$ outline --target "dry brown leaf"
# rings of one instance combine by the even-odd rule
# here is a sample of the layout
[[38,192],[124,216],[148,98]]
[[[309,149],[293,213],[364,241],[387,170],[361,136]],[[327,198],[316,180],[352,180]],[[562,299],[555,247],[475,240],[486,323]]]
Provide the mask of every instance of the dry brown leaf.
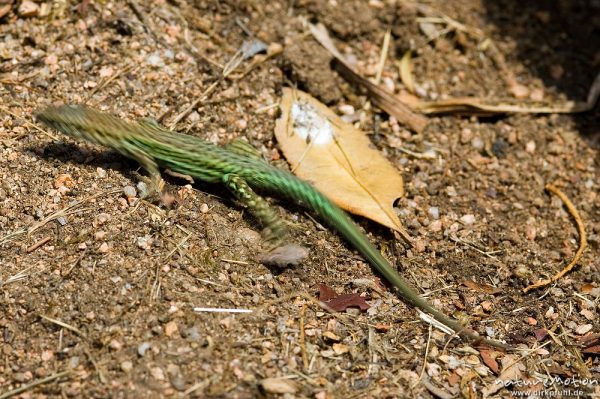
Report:
[[480,350],[480,355],[484,363],[493,373],[497,374],[499,370],[499,366],[496,360],[495,360],[497,356],[498,352],[493,352],[493,353],[488,350]]
[[319,300],[323,302],[326,302],[338,296],[338,295],[334,289],[330,287],[325,284],[320,284],[319,287]]
[[357,307],[364,311],[370,308],[370,305],[366,302],[364,298],[357,293],[339,295],[330,287],[324,284],[320,284],[319,289],[319,300],[332,310],[338,312],[342,312],[351,307]]
[[498,288],[485,284],[478,283],[472,280],[464,280],[463,279],[462,284],[469,288],[473,290],[490,294],[496,294],[501,292],[502,291]]
[[339,118],[334,112],[307,93],[285,88],[281,103],[282,116],[276,123],[275,134],[282,150],[296,175],[305,180],[310,182],[321,192],[340,207],[352,213],[368,218],[397,231],[410,241],[406,232],[393,210],[393,203],[404,194],[402,178],[396,169],[376,150],[372,148],[372,144],[365,134]]
[[502,371],[493,384],[487,386],[482,389],[483,396],[487,397],[496,393],[505,386],[505,384],[509,382],[522,380],[522,372],[527,369],[521,361],[520,363],[518,356],[514,355],[506,355],[501,359]]

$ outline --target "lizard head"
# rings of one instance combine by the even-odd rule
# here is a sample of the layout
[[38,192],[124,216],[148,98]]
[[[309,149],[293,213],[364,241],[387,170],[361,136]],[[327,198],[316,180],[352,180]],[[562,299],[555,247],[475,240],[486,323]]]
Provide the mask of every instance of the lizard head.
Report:
[[80,105],[63,105],[56,107],[50,107],[36,114],[35,119],[42,122],[46,125],[72,137],[84,139],[91,142],[106,145],[115,140],[126,125],[123,121],[109,114],[99,112],[90,108]]

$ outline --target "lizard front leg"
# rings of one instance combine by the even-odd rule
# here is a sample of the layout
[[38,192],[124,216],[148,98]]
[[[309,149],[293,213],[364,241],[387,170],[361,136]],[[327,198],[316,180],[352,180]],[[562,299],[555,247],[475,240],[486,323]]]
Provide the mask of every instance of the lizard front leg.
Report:
[[247,206],[251,213],[262,223],[265,228],[263,235],[268,244],[273,247],[279,246],[286,241],[288,234],[286,229],[282,221],[266,200],[254,192],[244,179],[237,175],[227,174],[222,178],[226,186],[236,197],[243,205]]
[[138,147],[132,145],[130,146],[125,146],[122,152],[127,156],[137,161],[148,173],[149,177],[140,176],[141,180],[145,182],[148,187],[146,190],[142,190],[140,197],[144,199],[155,197],[160,197],[163,191],[165,183],[162,179],[157,163],[152,157]]
[[300,245],[292,244],[285,244],[288,236],[288,232],[281,220],[267,201],[254,192],[244,179],[236,175],[228,174],[223,177],[224,183],[237,198],[250,209],[251,213],[264,224],[266,233],[262,233],[270,247],[270,252],[258,255],[258,260],[262,263],[266,265],[278,267],[286,267],[290,265],[297,265],[308,256],[308,250]]

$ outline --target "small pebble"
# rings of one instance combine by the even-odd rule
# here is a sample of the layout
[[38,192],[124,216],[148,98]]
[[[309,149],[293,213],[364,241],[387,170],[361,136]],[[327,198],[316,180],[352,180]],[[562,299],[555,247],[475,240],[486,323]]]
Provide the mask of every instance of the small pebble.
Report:
[[447,186],[446,189],[446,193],[449,197],[453,197],[457,196],[457,194],[456,189],[452,186]]
[[101,213],[97,215],[93,223],[93,224],[94,227],[98,227],[104,224],[108,221],[109,221],[111,217],[109,214],[105,213]]
[[483,150],[484,148],[484,142],[481,138],[477,137],[476,137],[471,140],[471,146],[477,150]]
[[74,356],[69,359],[68,366],[70,369],[74,369],[75,368],[79,365],[80,361],[80,360],[79,356]]
[[45,362],[51,360],[54,356],[54,352],[50,350],[44,350],[41,355],[41,359]]
[[527,278],[531,273],[531,272],[526,266],[522,265],[519,265],[513,269],[513,273],[516,277],[521,278]]
[[169,321],[165,326],[164,331],[166,336],[169,337],[173,336],[177,331],[178,333],[178,327],[176,322],[174,321]]
[[182,336],[187,339],[193,341],[198,341],[201,337],[201,335],[198,326],[194,326],[186,329],[182,331]]
[[107,174],[106,170],[100,167],[99,166],[96,170],[97,174],[99,178],[104,178],[108,175]]
[[265,378],[260,383],[262,387],[266,392],[276,394],[293,394],[297,392],[298,388],[297,383],[289,379],[281,378]]
[[470,142],[472,138],[473,134],[471,129],[467,128],[463,128],[460,134],[460,141],[462,144],[466,144]]
[[505,158],[509,145],[504,139],[500,138],[497,138],[492,145],[492,152],[496,157],[501,158]]
[[525,150],[528,153],[534,153],[536,149],[536,145],[535,141],[531,140],[533,141],[529,141],[526,143]]
[[138,355],[142,357],[144,356],[147,350],[151,348],[151,344],[147,342],[143,342],[138,346],[137,351]]
[[[108,67],[104,66],[99,70],[99,76],[103,78],[107,78],[113,75],[114,73],[114,71],[112,67]],[[98,169],[100,169],[99,167]]]
[[124,194],[127,198],[131,198],[136,197],[137,194],[136,189],[132,186],[128,185],[123,188],[123,192]]
[[123,361],[120,365],[121,370],[126,373],[127,373],[131,371],[133,367],[133,363],[130,361]]
[[200,212],[203,213],[207,213],[209,211],[209,207],[206,203],[202,203],[204,204],[201,204],[200,208]]
[[122,348],[122,345],[118,340],[114,339],[110,341],[109,346],[110,348],[114,350],[118,350]]
[[415,240],[414,245],[415,251],[419,253],[421,253],[425,252],[426,248],[426,244],[424,240]]
[[526,227],[526,236],[529,241],[534,241],[536,237],[537,233],[536,227],[529,225]]
[[150,369],[150,373],[154,379],[158,380],[159,381],[164,381],[165,379],[165,375],[163,370],[159,367],[154,367]]
[[592,330],[593,326],[592,324],[587,324],[579,326],[575,329],[575,332],[579,335],[583,335],[587,333]]
[[385,76],[382,78],[382,82],[383,84],[390,93],[394,93],[395,91],[395,86],[394,79],[390,78],[392,77]]
[[158,53],[156,52],[147,57],[147,63],[152,66],[157,67],[163,67],[165,64]]
[[26,373],[18,372],[12,374],[12,379],[17,382],[22,383],[27,381],[32,378],[28,376],[27,377]]
[[236,121],[236,127],[240,130],[244,130],[247,128],[248,122],[244,119],[240,119]]
[[180,367],[174,364],[168,364],[167,367],[167,372],[171,384],[176,390],[181,391],[185,391],[186,387],[185,381],[181,373]]
[[531,91],[530,95],[530,99],[534,101],[539,101],[537,102],[543,101],[544,97],[544,90],[541,88],[535,88]]
[[142,237],[138,237],[136,241],[136,245],[140,248],[146,250],[150,249],[153,240],[151,236],[150,235],[146,235]]
[[437,232],[441,231],[442,227],[442,223],[441,220],[435,220],[431,222],[429,226],[429,230],[432,232]]
[[355,111],[354,107],[351,105],[347,104],[343,104],[338,107],[338,108],[341,113],[347,115],[354,115]]
[[33,17],[37,15],[39,11],[39,6],[35,3],[33,1],[25,0],[23,1],[22,1],[18,9],[18,14],[23,17]]
[[525,86],[520,84],[514,83],[509,89],[512,93],[515,98],[520,99],[524,99],[529,96],[530,90]]
[[509,131],[508,136],[508,140],[507,138],[508,143],[512,144],[516,144],[518,141],[518,135],[516,130],[513,129]]
[[429,215],[434,219],[439,219],[440,215],[440,212],[438,207],[430,207],[428,210]]
[[201,118],[199,113],[196,111],[192,111],[189,116],[188,114],[187,120],[193,124],[199,122]]
[[460,219],[461,222],[466,225],[470,225],[474,223],[475,221],[475,216],[472,214],[467,214],[463,216]]
[[101,253],[105,253],[109,252],[109,245],[105,242],[103,243],[102,243],[98,249],[98,252]]

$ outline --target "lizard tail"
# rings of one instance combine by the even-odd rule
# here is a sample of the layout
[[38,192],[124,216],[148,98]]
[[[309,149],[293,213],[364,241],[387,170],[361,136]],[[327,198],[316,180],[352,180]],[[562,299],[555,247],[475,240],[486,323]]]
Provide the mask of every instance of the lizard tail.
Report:
[[[444,314],[419,295],[398,273],[374,246],[345,212],[309,184],[284,171],[277,170],[277,176],[269,176],[271,184],[269,188],[300,202],[304,204],[316,212],[322,220],[327,222],[331,227],[335,229],[361,253],[385,278],[394,288],[397,295],[419,309],[429,313],[441,323],[455,330],[458,334],[483,343],[500,348],[507,349],[506,345],[500,342],[485,339],[473,331],[466,328],[456,320]],[[262,186],[266,187],[264,180]]]

